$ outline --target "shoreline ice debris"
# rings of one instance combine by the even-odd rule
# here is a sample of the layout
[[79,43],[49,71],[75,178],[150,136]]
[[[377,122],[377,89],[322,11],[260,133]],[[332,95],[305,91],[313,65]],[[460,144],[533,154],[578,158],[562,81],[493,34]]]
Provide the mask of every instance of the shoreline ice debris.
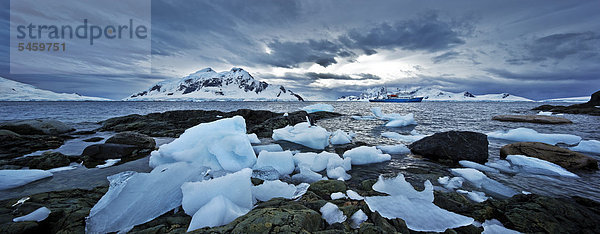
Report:
[[274,141],[283,140],[299,144],[314,149],[323,149],[329,145],[329,139],[330,133],[325,129],[319,126],[312,126],[307,122],[302,122],[292,126],[287,126],[283,128],[278,129],[274,129],[272,137]]
[[204,175],[209,169],[205,167],[197,167],[185,162],[179,162],[165,165],[159,165],[149,173],[139,173],[131,171],[123,172],[107,177],[110,183],[109,191],[91,208],[89,216],[86,219],[86,232],[91,233],[105,233],[112,232],[127,231],[136,225],[142,224],[152,220],[161,215],[181,205],[183,194],[180,188],[184,182],[203,179]]
[[337,192],[330,194],[331,201],[332,200],[343,199],[347,199],[348,197],[342,192]]
[[181,204],[186,214],[192,216],[192,222],[190,222],[189,231],[204,227],[211,227],[224,225],[245,214],[251,210],[253,206],[252,189],[252,184],[250,180],[252,172],[248,167],[240,171],[216,178],[197,182],[186,182],[180,187],[183,194],[183,198]]
[[343,155],[344,158],[351,158],[352,165],[362,165],[387,161],[391,160],[391,156],[389,154],[385,154],[380,150],[373,146],[369,147],[370,146],[359,146],[361,147],[354,148],[345,152]]
[[350,198],[352,200],[364,200],[364,197],[362,196],[356,192],[352,190],[347,190],[346,193],[349,199]]
[[578,145],[570,148],[570,150],[581,152],[585,152],[592,153],[600,154],[600,141],[594,140],[582,140]]
[[493,220],[485,220],[485,221],[482,225],[484,229],[485,230],[481,233],[484,234],[520,234],[520,232],[510,229],[504,227],[502,223],[495,219],[491,219]]
[[334,112],[334,108],[332,105],[328,104],[327,104],[320,103],[311,105],[300,108],[308,113],[312,113],[322,111],[330,112]]
[[330,139],[330,143],[333,145],[339,145],[352,143],[352,138],[356,135],[354,134],[356,133],[352,132],[347,133],[341,130],[336,130],[332,135]]
[[256,163],[253,168],[257,169],[270,166],[271,167],[278,171],[280,175],[288,175],[294,172],[295,166],[292,153],[288,150],[289,151],[275,152],[261,151],[258,156]]
[[150,166],[154,168],[159,165],[181,161],[190,162],[216,170],[238,171],[244,168],[252,167],[256,161],[256,156],[246,133],[246,126],[244,118],[240,116],[236,116],[231,118],[222,119],[207,123],[203,123],[188,129],[176,139],[172,142],[161,146],[158,150],[151,153],[150,160]]
[[444,188],[451,190],[453,190],[462,187],[462,185],[464,182],[464,178],[460,177],[455,177],[451,178],[448,176],[443,176],[445,177],[440,177],[437,179],[438,183],[439,183],[444,186]]
[[112,166],[121,161],[121,159],[107,159],[104,164],[98,165],[97,164],[96,168],[106,168]]
[[379,107],[375,107],[371,109],[371,110],[374,116],[380,119],[384,120],[388,120],[389,122],[384,125],[387,127],[402,127],[412,125],[417,125],[417,123],[414,118],[414,114],[410,113],[405,115],[401,115],[397,113],[385,114],[383,114],[382,109]]
[[573,173],[568,171],[560,166],[556,164],[543,160],[537,158],[529,157],[522,155],[509,155],[505,158],[512,164],[513,168],[518,170],[516,171],[522,171],[533,174],[545,175],[558,176],[570,177],[575,178],[579,178],[579,176]]
[[434,204],[433,186],[428,180],[424,184],[425,189],[420,192],[415,190],[413,186],[406,181],[403,174],[399,174],[394,178],[384,178],[381,174],[378,180],[373,186],[373,190],[391,195],[389,196],[374,196],[365,198],[367,204],[370,210],[379,212],[382,216],[388,219],[394,219],[399,218],[404,220],[408,228],[415,231],[434,232],[442,232],[449,228],[453,228],[470,225],[474,222],[474,219],[445,210],[439,207]]
[[472,185],[477,188],[481,188],[487,193],[491,194],[492,196],[496,196],[502,198],[509,198],[517,194],[514,190],[496,181],[489,178],[482,172],[472,168],[454,168],[456,169],[451,169],[451,173],[456,176],[460,176],[466,180]]
[[381,136],[396,140],[403,142],[410,143],[417,141],[423,138],[429,136],[427,135],[422,135],[417,132],[413,130],[411,133],[411,135],[404,135],[394,132],[385,132],[381,133]]
[[254,133],[250,133],[252,134],[247,134],[249,140],[251,144],[260,144],[261,142],[257,135]]
[[376,148],[387,154],[406,154],[410,153],[410,150],[406,145],[402,144],[398,144],[394,145],[380,145],[376,146]]
[[324,151],[320,153],[307,152],[303,153],[296,153],[293,157],[295,164],[299,166],[304,165],[308,166],[313,172],[319,172],[325,170],[327,166],[330,157],[339,157],[337,154]]
[[45,220],[49,215],[52,212],[46,207],[41,207],[30,213],[26,215],[18,217],[13,219],[13,223],[14,222],[35,221],[38,222]]
[[351,217],[351,222],[350,226],[354,229],[355,229],[359,228],[362,223],[368,219],[368,216],[360,209],[354,213]]
[[303,182],[310,183],[316,182],[320,180],[326,180],[329,178],[325,177],[324,177],[320,174],[311,170],[306,164],[302,164],[298,166],[300,172],[296,174],[291,177],[293,181]]
[[501,130],[487,133],[488,138],[493,138],[514,141],[539,142],[555,145],[559,143],[562,143],[570,145],[575,145],[579,143],[582,139],[581,137],[575,135],[567,134],[549,134],[539,133],[533,129],[525,128],[518,128],[505,131]]
[[484,165],[474,162],[466,160],[461,160],[460,159],[459,164],[464,167],[476,169],[480,171],[490,172],[494,173],[498,173],[500,172],[498,169]]
[[343,180],[348,180],[352,177],[350,175],[345,172],[351,170],[351,164],[352,166],[351,158],[345,158],[343,159],[338,155],[334,153],[330,153],[327,155],[330,155],[327,165],[327,176],[332,179]]
[[255,153],[257,155],[263,150],[271,152],[279,152],[283,151],[283,149],[280,145],[276,144],[269,144],[265,145],[260,145],[252,146]]
[[476,191],[457,190],[456,191],[456,192],[467,195],[467,197],[471,200],[475,202],[480,203],[487,200],[490,197],[485,196],[485,193]]
[[289,184],[278,180],[272,181],[264,181],[262,184],[252,187],[252,193],[253,197],[260,201],[267,201],[273,198],[282,197],[280,198],[292,199],[299,194],[303,194],[307,191],[300,191],[303,190],[308,189],[308,184],[300,184],[297,186],[293,184]]
[[332,203],[328,202],[325,205],[319,209],[322,215],[322,218],[325,219],[328,224],[341,223],[345,221],[346,221],[347,217],[343,213],[338,207],[338,206]]
[[9,189],[19,187],[32,182],[49,177],[53,176],[52,172],[42,170],[34,169],[23,169],[21,170],[0,170],[0,190]]

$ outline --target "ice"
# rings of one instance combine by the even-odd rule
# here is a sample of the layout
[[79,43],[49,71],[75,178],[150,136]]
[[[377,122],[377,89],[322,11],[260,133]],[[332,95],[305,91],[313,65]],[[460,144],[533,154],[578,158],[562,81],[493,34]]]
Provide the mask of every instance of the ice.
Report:
[[322,176],[322,175],[311,170],[307,165],[303,164],[302,163],[299,167],[300,173],[298,173],[292,176],[292,180],[301,182],[312,183],[321,180],[327,180],[327,178]]
[[352,190],[347,190],[346,193],[348,197],[352,200],[364,200],[364,197],[363,197],[359,194],[356,192]]
[[397,116],[397,118],[393,119],[384,125],[387,127],[402,127],[412,125],[417,125],[417,123],[414,118],[414,114],[412,113],[407,114],[402,116]]
[[569,148],[574,151],[584,152],[588,152],[593,153],[600,154],[600,141],[594,140],[582,140],[577,146]]
[[379,149],[383,152],[389,154],[406,154],[410,153],[410,150],[406,145],[402,144],[398,144],[394,145],[381,145],[377,146],[377,149]]
[[347,218],[343,213],[335,204],[328,202],[324,205],[324,206],[320,208],[320,212],[322,213],[322,218],[325,219],[328,224],[340,223],[344,222]]
[[384,132],[380,134],[382,135],[381,136],[396,140],[403,142],[410,143],[417,141],[427,136],[427,135],[414,134],[408,135],[404,135],[394,132]]
[[537,113],[537,115],[550,116],[554,113],[550,112],[541,111]]
[[181,185],[188,181],[199,180],[207,173],[208,168],[201,168],[195,167],[186,162],[177,162],[179,163],[167,164],[158,166],[149,173],[139,173],[130,171],[117,174],[108,177],[110,184],[108,192],[95,204],[86,220],[86,232],[91,233],[106,233],[111,232],[126,231],[135,226],[149,221],[181,205],[182,199]]
[[368,219],[367,215],[360,209],[354,213],[350,218],[351,222],[350,226],[354,229],[355,229],[359,228],[362,223]]
[[96,168],[104,168],[112,166],[121,161],[121,159],[107,159],[104,164],[98,165],[97,164]]
[[335,192],[330,195],[332,201],[333,200],[342,199],[346,199],[348,198],[345,193],[339,192]]
[[307,112],[308,113],[312,113],[322,111],[332,112],[334,111],[334,107],[332,105],[319,103],[320,104],[315,104],[311,105],[301,108],[303,110]]
[[512,167],[511,169],[511,165],[508,161],[504,160],[496,160],[498,161],[489,162],[485,163],[486,166],[497,169],[498,170],[505,173],[515,174],[518,171],[515,171]]
[[78,168],[79,166],[80,168],[79,164],[75,163],[70,164],[72,165],[62,167],[54,168],[47,170],[47,171],[52,173],[71,170]]
[[254,133],[250,134],[247,134],[249,140],[251,144],[260,144],[261,142],[257,135]]
[[160,146],[159,150],[151,152],[150,163],[150,167],[157,167],[158,165],[180,161],[191,162],[217,170],[238,171],[244,168],[251,167],[256,163],[256,157],[246,132],[246,126],[244,118],[240,116],[223,119],[208,123],[203,123],[188,129],[171,143]]
[[273,134],[272,137],[274,141],[283,140],[293,142],[299,144],[315,149],[324,149],[329,143],[329,139],[330,133],[325,129],[319,126],[312,126],[307,122],[302,122],[292,126],[287,126],[283,128],[273,130]]
[[480,171],[490,172],[495,173],[499,173],[499,170],[491,167],[487,166],[474,162],[466,160],[463,160],[459,161],[459,164],[464,167],[476,169]]
[[513,230],[505,228],[498,220],[493,219],[491,220],[486,220],[483,224],[484,232],[483,230],[482,234],[517,234],[521,233],[514,230]]
[[533,129],[523,128],[519,128],[506,131],[499,131],[491,132],[487,134],[489,138],[494,138],[515,141],[521,141],[540,142],[555,145],[559,143],[565,143],[563,144],[573,145],[577,144],[582,140],[579,136],[567,134],[549,134],[539,133]]
[[508,198],[518,193],[512,189],[496,181],[489,178],[483,173],[475,169],[471,168],[457,168],[455,169],[451,169],[452,174],[462,177],[467,180],[471,184],[476,187],[484,190],[488,193],[494,196],[497,196],[501,198]]
[[352,142],[352,139],[355,134],[353,132],[347,133],[341,130],[336,130],[332,135],[330,140],[331,144],[335,145],[348,144]]
[[295,166],[292,153],[289,151],[275,152],[261,151],[255,164],[253,168],[260,168],[269,166],[272,167],[279,172],[280,175],[288,175],[294,172]]
[[373,120],[377,118],[374,116],[351,116],[352,119],[359,120]]
[[365,200],[371,211],[377,211],[384,217],[388,219],[393,219],[400,218],[404,220],[408,228],[415,231],[434,232],[442,232],[449,228],[454,228],[469,225],[475,221],[472,218],[453,213],[440,208],[433,204],[434,197],[432,184],[427,180],[424,184],[425,189],[420,192],[415,190],[414,187],[405,180],[403,174],[399,174],[397,177],[385,179],[381,175],[378,180],[373,186],[374,191],[383,192],[392,196],[380,196],[366,197]]
[[327,176],[332,179],[350,180],[351,176],[350,175],[346,173],[346,171],[351,170],[352,159],[350,158],[341,159],[337,154],[332,153],[328,153],[329,157],[330,155],[327,165]]
[[24,169],[22,170],[0,170],[0,190],[10,189],[17,187],[45,178],[53,176],[51,172],[35,169]]
[[250,208],[241,207],[234,203],[223,195],[219,195],[214,197],[197,211],[194,214],[187,230],[189,232],[200,228],[207,227],[214,227],[224,225],[229,223],[239,217],[242,216],[250,211]]
[[39,222],[44,220],[48,217],[51,212],[48,208],[44,207],[41,207],[30,213],[24,216],[21,216],[13,219],[13,222],[34,221]]
[[451,178],[448,176],[444,176],[446,177],[442,177],[438,178],[438,183],[442,184],[446,189],[454,190],[454,189],[462,187],[462,185],[464,182],[464,178],[460,177],[455,177]]
[[294,161],[296,165],[307,165],[311,170],[315,172],[319,172],[325,170],[327,166],[330,157],[335,157],[340,158],[337,154],[324,151],[318,154],[310,152],[304,153],[298,153],[293,156]]
[[279,180],[272,181],[265,181],[261,184],[257,186],[252,186],[252,195],[258,200],[263,201],[267,201],[273,198],[280,197],[290,199],[293,197],[296,191],[296,186],[292,184],[288,184]]
[[268,167],[265,167],[253,169],[252,176],[250,177],[255,178],[257,178],[263,180],[275,180],[279,179],[281,175],[279,173],[276,169],[270,166],[266,166]]
[[505,158],[513,165],[513,168],[522,171],[529,173],[536,174],[568,177],[579,178],[579,176],[566,170],[558,165],[547,161],[536,158],[524,156],[525,155],[509,155]]
[[464,194],[471,200],[478,203],[482,202],[487,200],[489,198],[484,194],[486,193],[475,191],[457,190],[455,191],[462,194]]
[[282,147],[280,145],[276,144],[270,144],[266,145],[259,145],[253,146],[253,151],[254,149],[255,154],[259,154],[263,150],[271,152],[279,152],[283,151]]
[[351,163],[354,165],[362,165],[366,164],[377,163],[385,161],[389,161],[392,157],[388,154],[383,154],[382,151],[373,146],[369,147],[370,146],[362,146],[346,151],[343,155],[344,158],[352,158]]
[[327,176],[332,179],[340,180],[344,180],[343,181],[351,179],[351,176],[345,172],[347,171],[342,167],[335,167],[333,168],[328,168],[327,171]]

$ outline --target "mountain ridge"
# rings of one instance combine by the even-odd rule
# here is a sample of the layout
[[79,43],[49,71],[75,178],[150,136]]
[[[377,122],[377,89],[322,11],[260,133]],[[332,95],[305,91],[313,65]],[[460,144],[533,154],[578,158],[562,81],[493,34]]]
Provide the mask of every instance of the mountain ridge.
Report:
[[374,98],[382,98],[386,96],[386,94],[400,92],[405,93],[408,95],[424,97],[423,101],[457,101],[476,102],[480,101],[485,102],[516,102],[520,101],[527,102],[534,102],[534,100],[517,96],[507,93],[493,94],[475,95],[467,91],[456,93],[442,90],[430,87],[416,87],[404,92],[398,88],[394,89],[387,89],[384,87],[368,88],[359,95],[343,96],[336,101],[367,101]]
[[97,97],[83,96],[76,93],[59,93],[51,91],[38,88],[32,85],[23,83],[5,78],[0,76],[0,101],[112,101],[114,100],[103,98]]

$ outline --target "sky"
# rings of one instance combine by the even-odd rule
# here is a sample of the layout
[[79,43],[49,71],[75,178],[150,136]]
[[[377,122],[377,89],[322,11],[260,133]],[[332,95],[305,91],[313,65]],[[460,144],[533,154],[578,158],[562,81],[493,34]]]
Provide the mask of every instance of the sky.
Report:
[[[536,100],[561,97],[587,96],[600,89],[600,1],[343,1],[339,0],[265,1],[246,0],[202,1],[166,0],[151,2],[151,56],[127,56],[117,60],[98,60],[77,68],[78,74],[11,74],[9,66],[10,18],[9,1],[1,1],[0,9],[0,76],[53,91],[119,99],[149,88],[152,84],[162,80],[182,77],[209,66],[217,71],[225,71],[235,67],[242,67],[258,79],[273,84],[282,85],[300,94],[327,96],[331,98],[358,93],[367,88],[382,86],[393,87],[432,87],[454,92],[468,91],[475,94],[508,93]],[[151,61],[151,72],[141,72],[137,65]],[[80,74],[81,69],[94,70],[97,74]]]

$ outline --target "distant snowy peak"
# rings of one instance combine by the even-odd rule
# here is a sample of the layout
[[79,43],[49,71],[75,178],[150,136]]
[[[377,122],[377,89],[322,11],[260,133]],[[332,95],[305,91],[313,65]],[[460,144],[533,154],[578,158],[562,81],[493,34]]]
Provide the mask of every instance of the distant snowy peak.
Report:
[[210,68],[206,68],[179,79],[162,81],[155,84],[147,90],[134,94],[123,100],[134,101],[149,101],[162,100],[185,101],[209,101],[213,100],[224,101],[242,101],[246,100],[251,101],[305,101],[301,96],[281,86],[274,86],[262,81],[258,81],[246,71],[241,68],[233,68],[229,71],[221,72],[217,72]]
[[384,98],[387,94],[398,93],[405,93],[413,96],[424,97],[423,101],[487,101],[492,102],[497,101],[512,102],[525,101],[529,102],[534,100],[512,95],[508,93],[495,94],[475,95],[467,91],[456,93],[441,90],[429,87],[423,88],[414,88],[406,91],[396,88],[390,88],[380,87],[378,88],[373,88],[365,90],[364,92],[357,96],[344,96],[338,99],[338,101],[367,101],[374,98]]
[[0,101],[110,101],[110,99],[101,98],[84,96],[74,93],[58,93],[50,91],[37,88],[31,85],[22,83],[1,77],[0,78]]
[[582,97],[575,97],[561,98],[557,98],[541,100],[540,102],[558,102],[577,103],[584,103],[589,101],[590,100],[590,96],[586,96]]

